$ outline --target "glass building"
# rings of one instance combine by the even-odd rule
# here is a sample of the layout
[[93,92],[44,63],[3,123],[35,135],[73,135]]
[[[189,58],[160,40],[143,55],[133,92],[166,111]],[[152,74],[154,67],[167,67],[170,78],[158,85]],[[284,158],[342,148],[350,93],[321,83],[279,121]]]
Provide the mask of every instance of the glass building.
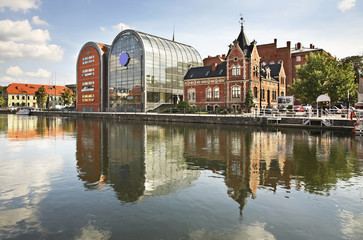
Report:
[[179,101],[183,101],[184,89],[184,77],[189,68],[193,67],[202,66],[202,60],[199,54],[193,47],[137,31],[128,29],[123,31],[118,34],[111,45],[109,57],[109,92],[108,111],[147,111],[155,109],[164,104],[175,104]]

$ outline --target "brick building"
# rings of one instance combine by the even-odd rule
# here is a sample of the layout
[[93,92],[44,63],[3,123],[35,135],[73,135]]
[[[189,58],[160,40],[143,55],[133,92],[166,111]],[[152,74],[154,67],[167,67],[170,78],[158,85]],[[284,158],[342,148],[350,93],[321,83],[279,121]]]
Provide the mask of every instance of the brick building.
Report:
[[303,46],[300,42],[293,47],[291,47],[291,42],[287,40],[286,46],[278,48],[277,45],[277,39],[274,39],[273,43],[258,45],[257,46],[258,51],[260,55],[262,62],[268,64],[273,64],[283,62],[286,75],[286,86],[285,93],[287,90],[287,86],[293,84],[293,79],[297,78],[297,73],[296,66],[303,65],[306,63],[306,56],[313,52],[317,52],[322,51],[326,53],[323,49],[317,48],[312,44],[307,48]]
[[87,42],[82,48],[79,53],[77,61],[77,107],[76,105],[78,111],[89,112],[95,112],[104,111],[106,107],[107,99],[106,92],[108,79],[107,77],[108,75],[108,54],[110,46],[104,44],[92,42]]
[[256,41],[249,42],[246,36],[242,24],[240,34],[236,40],[230,45],[227,55],[209,57],[203,60],[204,66],[189,69],[184,79],[184,99],[187,99],[190,105],[203,108],[209,111],[216,111],[219,109],[230,109],[234,110],[245,109],[244,103],[246,95],[249,90],[253,92],[255,107],[262,108],[269,106],[277,105],[277,96],[280,96],[281,90],[284,95],[285,83],[285,73],[282,62],[275,64],[268,64],[261,65],[259,52],[256,45]]

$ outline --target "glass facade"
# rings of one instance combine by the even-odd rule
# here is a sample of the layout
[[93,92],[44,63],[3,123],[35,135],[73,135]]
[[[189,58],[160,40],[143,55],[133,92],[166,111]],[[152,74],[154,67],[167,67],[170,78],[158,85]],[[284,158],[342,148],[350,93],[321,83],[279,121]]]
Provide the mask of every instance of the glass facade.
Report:
[[[172,104],[177,102],[183,100],[184,90],[184,77],[190,67],[202,66],[202,60],[199,54],[193,47],[140,32],[133,30],[125,30],[118,35],[113,42],[109,57],[109,111],[145,111],[152,110],[164,104]],[[130,60],[127,66],[122,66],[118,60],[122,52],[128,53]]]

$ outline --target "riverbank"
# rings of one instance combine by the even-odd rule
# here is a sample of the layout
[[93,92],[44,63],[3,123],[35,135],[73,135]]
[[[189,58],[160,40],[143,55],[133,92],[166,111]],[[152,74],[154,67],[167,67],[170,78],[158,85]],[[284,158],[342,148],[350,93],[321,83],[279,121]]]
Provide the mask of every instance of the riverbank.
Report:
[[[196,123],[203,124],[245,125],[248,126],[269,126],[278,127],[301,128],[311,129],[332,130],[338,130],[353,131],[353,122],[348,119],[339,115],[334,115],[319,117],[305,117],[302,112],[293,115],[281,114],[268,114],[264,115],[244,114],[194,114],[162,113],[118,112],[70,112],[62,111],[36,111],[31,113],[32,115],[41,116],[55,116],[66,117],[87,118],[110,119],[114,119],[135,121],[158,122]],[[3,111],[1,113],[9,113]]]

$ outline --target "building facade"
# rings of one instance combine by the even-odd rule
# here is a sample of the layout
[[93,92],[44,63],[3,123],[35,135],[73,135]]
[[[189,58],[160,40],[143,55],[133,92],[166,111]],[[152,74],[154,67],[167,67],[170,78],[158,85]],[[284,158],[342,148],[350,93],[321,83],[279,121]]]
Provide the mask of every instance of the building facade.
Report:
[[108,91],[108,111],[139,111],[143,112],[152,110],[164,104],[175,104],[183,99],[184,91],[184,84],[183,79],[189,68],[193,67],[202,66],[202,61],[200,55],[193,47],[173,41],[137,31],[129,29],[123,31],[117,35],[112,44],[110,49],[108,74],[109,78]]
[[31,84],[11,83],[6,89],[6,93],[5,98],[7,101],[7,107],[34,107],[38,108],[37,101],[35,94],[40,87],[44,87],[46,93],[48,97],[47,102],[47,107],[53,108],[57,105],[63,105],[61,94],[68,88],[65,86],[47,85]]
[[216,111],[219,109],[228,109],[235,110],[246,109],[245,103],[246,95],[249,90],[253,91],[254,103],[257,108],[263,108],[270,106],[277,105],[277,97],[283,92],[279,89],[285,89],[285,73],[282,61],[278,64],[265,65],[261,65],[259,53],[256,45],[256,41],[250,42],[246,36],[242,24],[240,34],[236,40],[229,47],[229,51],[227,55],[212,57],[203,60],[205,67],[192,68],[186,74],[184,83],[185,85],[184,94],[190,105],[206,109],[208,111]]
[[81,49],[78,56],[77,63],[77,83],[76,92],[77,102],[76,106],[78,111],[89,112],[94,112],[105,111],[106,106],[107,102],[107,98],[108,66],[108,55],[110,46],[104,44],[92,42],[87,42]]
[[289,41],[286,42],[286,46],[278,48],[277,45],[277,39],[275,38],[273,43],[257,45],[258,51],[260,55],[262,63],[269,64],[274,64],[283,62],[285,72],[286,76],[286,87],[285,92],[287,92],[287,86],[293,86],[293,79],[297,79],[297,66],[305,65],[306,61],[306,56],[313,52],[317,52],[322,51],[326,53],[323,49],[317,48],[311,43],[309,47],[305,47],[299,42],[293,47],[291,47],[291,42]]

